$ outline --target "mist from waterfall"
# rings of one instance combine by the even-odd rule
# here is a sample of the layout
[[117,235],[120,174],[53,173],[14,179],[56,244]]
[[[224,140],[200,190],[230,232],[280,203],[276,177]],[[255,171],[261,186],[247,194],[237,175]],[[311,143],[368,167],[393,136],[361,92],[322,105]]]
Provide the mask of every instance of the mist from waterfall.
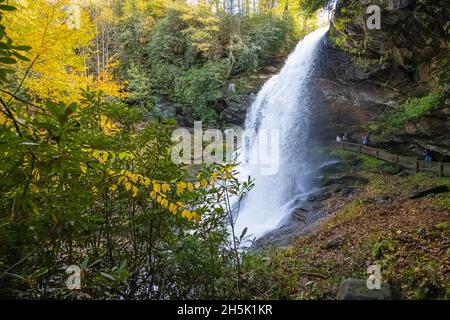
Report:
[[[254,179],[255,185],[241,204],[236,223],[237,235],[247,226],[249,234],[258,238],[273,229],[295,208],[292,203],[295,198],[308,192],[312,187],[308,178],[308,174],[314,166],[308,155],[307,143],[310,138],[309,121],[311,112],[310,108],[313,97],[310,93],[310,88],[313,74],[315,69],[316,53],[318,46],[328,29],[326,26],[307,35],[290,55],[280,73],[267,81],[258,94],[248,112],[245,125],[246,135],[250,137],[248,144],[249,149],[238,168],[241,177],[245,178],[249,175]],[[272,132],[279,132],[279,149],[278,172],[267,176],[261,169],[261,159],[252,159],[257,153],[258,143],[264,136]]]

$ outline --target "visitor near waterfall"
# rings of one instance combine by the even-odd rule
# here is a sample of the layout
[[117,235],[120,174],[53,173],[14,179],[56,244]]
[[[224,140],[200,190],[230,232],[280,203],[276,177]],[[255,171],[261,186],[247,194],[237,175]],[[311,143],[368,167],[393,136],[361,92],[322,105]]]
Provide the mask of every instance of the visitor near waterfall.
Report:
[[369,145],[370,143],[370,133],[367,135],[365,135],[361,138],[363,146],[364,145]]
[[423,154],[424,160],[427,162],[432,162],[432,158],[433,159],[431,152],[427,149],[424,149]]
[[342,133],[344,134],[340,133],[342,134],[338,134],[336,138],[336,142],[341,143],[347,141],[349,141],[348,133]]

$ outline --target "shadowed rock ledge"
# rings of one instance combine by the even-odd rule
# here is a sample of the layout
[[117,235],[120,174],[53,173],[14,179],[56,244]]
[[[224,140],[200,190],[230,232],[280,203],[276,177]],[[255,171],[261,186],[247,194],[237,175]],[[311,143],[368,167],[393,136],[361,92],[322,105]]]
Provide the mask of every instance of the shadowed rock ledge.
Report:
[[[383,112],[395,110],[410,97],[421,97],[433,90],[439,90],[445,96],[442,105],[413,120],[406,122],[396,133],[384,138],[381,142],[386,148],[393,148],[409,153],[414,152],[419,156],[425,147],[435,152],[442,161],[450,160],[450,62],[448,58],[450,53],[448,22],[450,18],[450,3],[446,1],[397,1],[391,0],[377,1],[339,0],[327,38],[324,42],[321,51],[321,71],[315,80],[319,93],[317,100],[317,119],[323,119],[322,132],[324,139],[331,140],[339,133],[349,132],[358,138],[361,134],[370,130],[369,123],[378,120]],[[381,8],[381,30],[369,30],[366,25],[367,16],[366,9],[369,4],[379,4]]]

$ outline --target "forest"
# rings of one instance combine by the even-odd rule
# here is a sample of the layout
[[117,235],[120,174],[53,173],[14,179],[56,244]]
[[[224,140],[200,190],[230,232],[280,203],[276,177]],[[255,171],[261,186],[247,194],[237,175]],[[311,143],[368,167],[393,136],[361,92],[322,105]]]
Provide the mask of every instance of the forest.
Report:
[[[0,0],[0,299],[257,299],[328,299],[334,296],[341,279],[366,272],[364,257],[385,262],[395,255],[390,243],[378,234],[347,269],[338,267],[344,257],[317,258],[318,238],[326,244],[327,238],[321,232],[317,239],[304,240],[286,251],[271,247],[266,250],[242,250],[256,241],[248,229],[236,229],[236,209],[256,185],[252,176],[241,180],[238,162],[194,165],[177,164],[171,160],[172,133],[176,128],[192,126],[194,121],[202,121],[204,127],[225,129],[238,124],[230,114],[233,105],[248,105],[249,97],[263,86],[267,69],[275,74],[300,40],[329,22],[320,18],[332,4],[326,0]],[[439,214],[429,221],[440,253],[430,250],[433,260],[413,275],[395,273],[391,263],[385,278],[404,289],[407,298],[449,298],[449,269],[444,266],[448,251],[449,221],[443,212],[448,210],[448,193],[433,200]],[[390,122],[369,122],[370,130],[392,130],[446,102],[447,88],[438,87],[440,91],[424,89],[419,97],[411,95],[402,105],[411,115],[398,114],[395,119],[384,113]],[[366,194],[384,189],[375,183],[386,183],[395,192],[389,178],[374,175],[387,173],[381,164],[361,156],[356,160],[343,151],[332,153],[347,165],[356,161],[370,181]],[[347,218],[366,209],[367,202],[358,197],[358,201],[340,206]],[[334,28],[332,42],[350,55],[356,52],[343,48],[352,41],[342,37],[343,29]],[[412,176],[406,183],[410,186],[429,180],[422,176]],[[340,230],[342,221],[336,218],[329,230]],[[381,65],[387,62],[370,52],[371,59]],[[448,184],[448,178],[437,178],[431,183]],[[430,103],[420,110],[417,102]]]
[[[223,89],[233,78],[244,84],[247,77],[274,58],[285,56],[300,37],[313,27],[312,7],[298,2],[274,1],[202,1],[197,5],[169,0],[82,1],[76,7],[68,0],[1,1],[1,45],[0,50],[1,112],[0,116],[1,136],[0,296],[26,298],[147,299],[240,297],[239,265],[241,258],[235,243],[244,240],[246,234],[229,236],[228,224],[231,212],[226,200],[232,195],[243,195],[251,186],[251,181],[239,182],[233,175],[233,164],[196,168],[194,173],[186,167],[175,165],[170,161],[171,131],[176,124],[168,110],[162,109],[161,102],[168,99],[180,109],[191,107],[195,118],[216,125],[219,120],[210,105],[226,94]],[[65,266],[80,265],[84,290],[67,291]]]

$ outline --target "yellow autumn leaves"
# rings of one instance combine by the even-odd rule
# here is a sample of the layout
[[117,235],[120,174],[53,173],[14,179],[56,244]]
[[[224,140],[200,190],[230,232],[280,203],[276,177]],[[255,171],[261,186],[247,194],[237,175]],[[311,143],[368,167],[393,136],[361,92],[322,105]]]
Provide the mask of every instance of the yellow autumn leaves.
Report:
[[191,221],[192,220],[199,221],[200,217],[197,212],[189,209],[187,205],[182,202],[178,201],[174,203],[168,199],[167,193],[173,189],[178,196],[187,191],[192,192],[198,189],[207,187],[215,184],[218,179],[226,180],[232,177],[231,169],[226,169],[224,173],[212,172],[209,179],[202,178],[197,181],[193,182],[178,181],[171,184],[148,178],[129,171],[121,171],[116,184],[110,187],[110,191],[115,191],[118,185],[122,186],[126,190],[131,192],[133,197],[136,197],[139,193],[139,189],[137,185],[147,187],[151,190],[149,193],[149,198],[173,214],[177,214],[181,212],[181,216]]
[[103,115],[100,115],[100,119],[99,123],[100,127],[105,134],[110,135],[117,133],[119,130],[117,126],[107,117]]
[[43,0],[23,0],[21,1],[13,1],[18,10],[8,13],[7,33],[15,43],[23,43],[33,48],[25,54],[33,63],[26,61],[19,61],[17,65],[19,69],[18,75],[22,76],[28,69],[32,70],[24,79],[24,84],[30,97],[36,97],[36,100],[47,99],[66,102],[73,101],[74,97],[78,97],[79,88],[84,88],[87,83],[85,61],[88,55],[81,48],[88,46],[94,37],[94,26],[87,11],[82,9],[80,13],[81,29],[69,29],[64,22],[67,18],[67,13],[60,7],[72,5],[70,0],[53,1]]
[[[108,160],[109,159],[113,159],[113,160],[117,158],[120,160],[127,160],[125,161],[131,160],[135,158],[134,154],[130,152],[122,152],[118,153],[111,151],[100,150],[96,150],[89,148],[82,148],[82,151],[87,153],[101,164],[105,164]],[[85,173],[84,170],[83,173]]]
[[4,112],[0,112],[0,125],[6,125],[9,121],[9,119],[2,113]]
[[[110,191],[116,191],[117,186],[121,186],[126,190],[131,192],[133,197],[135,197],[139,194],[140,190],[138,186],[146,187],[150,189],[149,196],[150,199],[173,214],[181,213],[182,217],[187,219],[190,221],[192,220],[199,221],[200,217],[196,212],[189,209],[186,204],[179,201],[175,203],[169,200],[167,195],[172,189],[170,184],[161,182],[129,171],[120,171],[117,183],[110,187]],[[181,188],[181,186],[187,186],[187,182],[180,182],[176,183],[176,193],[182,192],[186,188]]]
[[[94,73],[88,62],[91,58],[98,58],[102,49],[97,47],[96,56],[90,50],[96,39],[104,34],[95,29],[101,23],[109,25],[114,23],[113,16],[105,16],[100,13],[107,11],[112,13],[114,9],[106,4],[99,5],[98,2],[63,0],[54,1],[46,0],[22,0],[13,2],[17,10],[8,13],[8,20],[6,24],[8,36],[16,43],[24,43],[32,48],[25,54],[33,63],[19,60],[17,64],[18,74],[29,73],[24,79],[23,86],[27,88],[30,97],[35,97],[36,101],[47,99],[58,101],[70,102],[79,97],[79,89],[89,86],[108,95],[123,99],[126,95],[124,88],[125,83],[117,79],[114,75],[119,65],[117,58],[112,55],[105,55],[103,50],[103,66],[98,65]],[[80,23],[78,28],[70,28],[66,22],[70,13],[62,8],[71,8],[74,2],[78,2],[78,6]]]
[[[117,182],[108,187],[111,192],[115,192],[119,186],[131,193],[132,197],[137,197],[141,191],[141,188],[146,188],[150,199],[173,214],[181,214],[182,217],[190,221],[193,220],[198,222],[201,218],[195,210],[191,210],[188,205],[180,201],[173,202],[169,199],[168,195],[172,190],[175,195],[180,196],[186,192],[193,192],[201,188],[206,188],[213,185],[219,180],[225,181],[232,178],[232,171],[233,166],[228,166],[219,171],[213,171],[208,178],[203,177],[199,174],[196,181],[175,181],[168,183],[149,178],[128,170],[122,170],[118,172],[108,168],[107,173],[112,177],[117,177]],[[114,153],[110,151],[87,149],[82,149],[101,164],[105,164],[110,159],[131,160],[136,157],[131,153],[127,152]],[[80,169],[83,174],[87,174],[88,165],[84,164],[80,164]]]

